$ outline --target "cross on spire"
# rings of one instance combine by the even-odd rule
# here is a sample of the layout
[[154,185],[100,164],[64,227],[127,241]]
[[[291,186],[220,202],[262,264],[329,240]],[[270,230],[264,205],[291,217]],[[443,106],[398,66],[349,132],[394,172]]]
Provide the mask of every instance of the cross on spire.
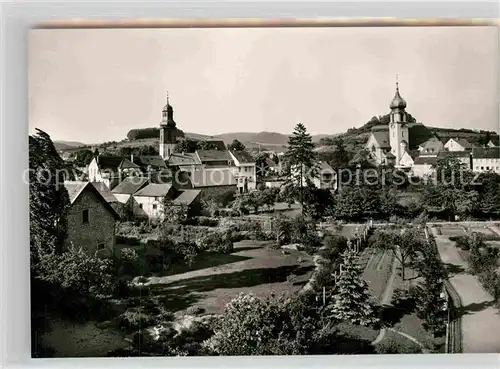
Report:
[[169,95],[168,90],[166,93],[167,105],[169,105]]
[[399,87],[398,74],[396,74],[396,88],[398,91]]

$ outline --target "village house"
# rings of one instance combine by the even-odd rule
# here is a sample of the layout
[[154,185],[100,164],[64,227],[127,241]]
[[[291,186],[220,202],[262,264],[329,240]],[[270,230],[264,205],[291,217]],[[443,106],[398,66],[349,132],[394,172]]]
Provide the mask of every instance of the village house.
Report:
[[239,193],[245,193],[256,189],[257,178],[256,175],[256,164],[254,158],[246,151],[228,151],[235,165],[233,168],[233,174],[236,180]]
[[179,206],[183,205],[187,206],[187,211],[193,213],[199,210],[198,201],[201,190],[185,190],[179,191],[171,184],[164,184],[150,183],[133,194],[129,201],[131,209],[135,217],[139,219],[159,220],[163,217],[165,209],[165,202],[170,200],[169,206]]
[[89,253],[93,253],[97,252],[101,255],[110,255],[114,253],[115,247],[115,222],[119,220],[119,216],[108,201],[104,198],[95,186],[91,182],[73,181],[65,181],[64,185],[68,192],[71,205],[67,214],[68,232],[66,242],[66,246],[80,247]]
[[468,151],[472,150],[472,145],[466,140],[462,138],[450,138],[444,145],[444,149],[448,151],[454,151],[452,152],[461,151]]
[[128,159],[116,156],[107,156],[99,155],[94,157],[89,165],[87,171],[89,182],[104,182],[108,188],[112,189],[123,179],[128,176],[142,175],[142,172],[139,166]]
[[149,179],[145,177],[134,176],[128,177],[123,180],[115,187],[111,191],[114,196],[119,202],[123,204],[127,204],[131,196],[132,195],[149,184]]
[[442,141],[438,138],[434,136],[428,140],[424,142],[418,146],[419,156],[435,156],[437,155],[444,150],[444,145]]
[[175,153],[170,156],[167,163],[178,178],[177,171],[187,173],[186,181],[187,179],[193,188],[224,187],[232,187],[236,188],[237,183],[234,174],[234,161],[227,150],[198,150],[194,153]]
[[486,148],[474,147],[472,150],[472,170],[476,172],[484,172],[491,171],[500,174],[500,147],[490,147]]
[[[325,189],[336,190],[338,186],[337,175],[334,169],[327,163],[323,161],[320,161],[314,171],[311,172],[309,179],[316,188],[321,189]],[[301,173],[299,173],[301,167],[297,165],[292,167],[291,171],[294,181],[300,182]],[[297,183],[299,185],[306,186],[307,184],[308,170],[303,168],[302,175],[302,179],[301,184]],[[273,187],[272,185],[268,187]]]

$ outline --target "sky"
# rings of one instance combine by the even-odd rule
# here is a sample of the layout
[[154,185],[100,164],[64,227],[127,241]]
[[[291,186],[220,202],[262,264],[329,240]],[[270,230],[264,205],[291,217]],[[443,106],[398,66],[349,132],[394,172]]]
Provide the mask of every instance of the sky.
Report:
[[485,129],[499,131],[498,32],[497,27],[408,27],[346,28],[238,28],[200,29],[129,29],[31,30],[29,37],[29,109],[30,129],[39,128],[50,134],[53,139],[94,143],[124,139],[129,129],[159,126],[168,91],[177,126],[184,131],[211,135],[230,132],[255,132],[266,131],[290,133],[298,122],[303,122],[311,134],[332,134],[363,125],[373,116],[387,114],[394,94],[397,74],[401,94],[408,104],[407,111],[425,125],[437,127]]

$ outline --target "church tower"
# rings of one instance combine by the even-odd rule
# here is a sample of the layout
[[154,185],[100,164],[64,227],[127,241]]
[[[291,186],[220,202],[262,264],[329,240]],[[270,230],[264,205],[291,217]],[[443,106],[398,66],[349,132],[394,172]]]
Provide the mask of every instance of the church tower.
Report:
[[169,102],[168,92],[167,95],[167,102],[165,106],[162,111],[162,120],[160,124],[160,132],[159,153],[161,157],[165,160],[169,158],[174,151],[177,143],[177,131],[176,124],[173,118],[173,109]]
[[396,83],[396,92],[394,97],[390,104],[391,113],[390,111],[389,134],[389,141],[391,148],[391,152],[395,157],[396,166],[398,165],[401,158],[407,149],[408,147],[409,137],[407,124],[408,122],[408,115],[405,109],[407,105],[405,100],[401,96],[399,92],[399,85],[397,80]]

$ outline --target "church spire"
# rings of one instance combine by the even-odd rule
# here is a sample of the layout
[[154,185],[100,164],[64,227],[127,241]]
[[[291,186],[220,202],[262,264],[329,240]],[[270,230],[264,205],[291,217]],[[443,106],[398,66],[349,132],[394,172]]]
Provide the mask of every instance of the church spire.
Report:
[[167,90],[166,99],[166,104],[163,109],[162,112],[162,125],[173,126],[174,128],[176,124],[173,118],[173,108],[170,103],[169,98],[169,94]]
[[395,95],[392,101],[391,100],[390,108],[391,110],[398,109],[404,110],[405,109],[407,105],[405,100],[401,97],[399,90],[399,83],[398,76],[396,73],[396,90]]

